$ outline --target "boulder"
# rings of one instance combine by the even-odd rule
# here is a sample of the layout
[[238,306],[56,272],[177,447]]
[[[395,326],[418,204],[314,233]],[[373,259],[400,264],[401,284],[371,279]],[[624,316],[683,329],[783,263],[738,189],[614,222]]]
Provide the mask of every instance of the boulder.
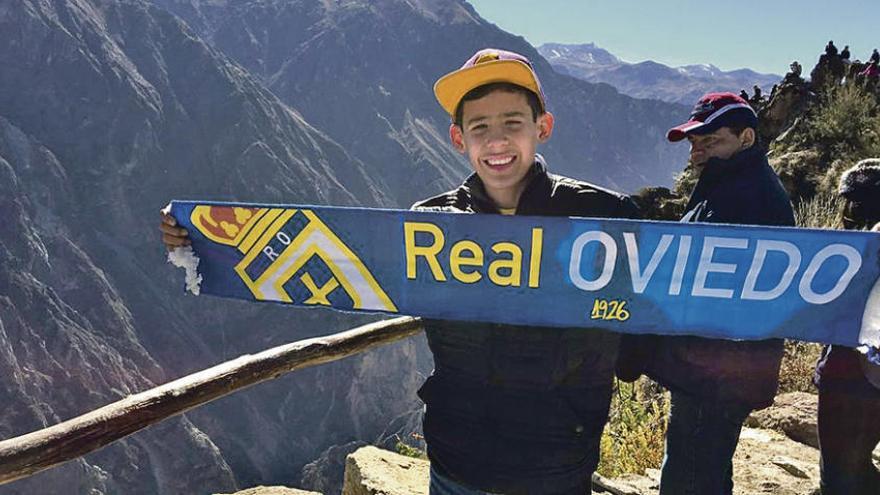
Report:
[[323,495],[319,492],[308,491],[281,486],[257,486],[259,487],[254,487],[231,494],[213,494],[216,495]]
[[817,418],[818,395],[801,392],[792,392],[778,395],[773,406],[762,410],[753,412],[747,420],[746,425],[752,427],[770,429],[781,432],[795,441],[818,449]]
[[359,449],[346,458],[344,480],[342,494],[348,495],[427,495],[428,491],[429,474],[430,466],[427,460],[408,457],[371,446],[367,446]]
[[775,140],[793,126],[815,100],[816,96],[804,82],[799,83],[785,83],[779,86],[768,103],[762,106],[758,112],[759,118],[758,134],[762,142],[769,143]]
[[[774,405],[761,411],[755,411],[747,419],[745,424],[750,427],[772,429],[783,433],[793,440],[815,448],[819,445],[818,438],[817,421],[818,395],[801,392],[792,392],[778,395],[775,400]],[[880,468],[880,445],[874,451],[872,455],[875,462]]]
[[659,470],[648,469],[645,475],[641,475],[629,473],[613,479],[604,477],[595,472],[592,478],[592,485],[593,493],[597,494],[626,495],[652,495],[657,493],[659,489]]

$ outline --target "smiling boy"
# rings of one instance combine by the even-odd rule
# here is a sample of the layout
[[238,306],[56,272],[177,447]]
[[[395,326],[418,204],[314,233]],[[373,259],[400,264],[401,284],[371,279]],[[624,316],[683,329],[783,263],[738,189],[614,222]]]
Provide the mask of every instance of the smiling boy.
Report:
[[[426,404],[424,430],[431,465],[431,495],[495,493],[590,493],[590,479],[598,464],[600,436],[607,420],[619,335],[594,329],[563,329],[467,322],[429,320],[425,322],[429,345],[434,355],[435,370],[418,393]],[[474,172],[459,188],[415,204],[413,209],[488,214],[636,218],[638,210],[628,197],[583,182],[551,174],[536,148],[550,139],[554,125],[553,115],[547,111],[543,90],[530,62],[522,55],[493,48],[478,51],[459,69],[440,78],[435,85],[436,98],[453,120],[448,133],[453,147],[466,156]]]

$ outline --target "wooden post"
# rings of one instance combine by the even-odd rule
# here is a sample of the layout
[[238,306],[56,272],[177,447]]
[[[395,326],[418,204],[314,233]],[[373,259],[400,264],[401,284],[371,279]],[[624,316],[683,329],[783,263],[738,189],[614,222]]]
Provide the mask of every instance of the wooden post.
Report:
[[26,477],[64,462],[87,454],[146,427],[252,385],[276,378],[291,371],[333,361],[414,335],[422,330],[422,321],[409,317],[403,317],[365,325],[337,334],[305,340],[273,348],[254,355],[246,355],[138,394],[133,395],[88,413],[44,429],[0,442],[0,484]]

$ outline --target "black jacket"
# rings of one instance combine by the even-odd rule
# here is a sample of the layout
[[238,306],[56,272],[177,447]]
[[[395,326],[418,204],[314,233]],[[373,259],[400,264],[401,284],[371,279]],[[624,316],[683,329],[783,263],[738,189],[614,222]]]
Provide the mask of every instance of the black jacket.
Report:
[[[783,341],[778,339],[759,341],[738,341],[704,338],[692,336],[664,336],[644,338],[638,345],[643,350],[636,359],[644,361],[648,375],[668,388],[716,402],[727,402],[755,409],[771,405],[778,387],[778,374],[783,351]],[[779,179],[769,165],[762,149],[754,145],[727,160],[711,159],[706,165],[691,196],[682,222],[695,222],[782,226],[793,226],[795,222],[791,203]],[[631,338],[627,338],[621,360],[632,360],[629,347]]]
[[[418,393],[426,405],[424,432],[433,469],[458,482],[484,491],[509,494],[524,493],[585,493],[590,485],[590,477],[598,463],[600,437],[607,417],[619,335],[599,330],[531,327],[482,323],[427,320],[425,325],[430,348],[434,356],[435,370]],[[515,212],[520,215],[613,217],[635,218],[638,210],[628,197],[576,180],[549,174],[539,156]],[[415,204],[413,209],[473,213],[498,213],[497,208],[486,195],[479,177],[472,175],[460,188]]]

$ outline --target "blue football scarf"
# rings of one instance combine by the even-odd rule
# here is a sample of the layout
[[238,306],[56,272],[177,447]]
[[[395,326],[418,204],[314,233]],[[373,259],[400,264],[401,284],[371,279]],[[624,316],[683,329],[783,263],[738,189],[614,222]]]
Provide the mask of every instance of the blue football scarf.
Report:
[[201,281],[200,291],[206,294],[248,300],[445,319],[559,327],[601,328],[625,333],[682,334],[731,339],[783,338],[849,346],[880,344],[879,234],[868,232],[582,218],[476,215],[353,208],[173,201],[170,213],[189,231]]

